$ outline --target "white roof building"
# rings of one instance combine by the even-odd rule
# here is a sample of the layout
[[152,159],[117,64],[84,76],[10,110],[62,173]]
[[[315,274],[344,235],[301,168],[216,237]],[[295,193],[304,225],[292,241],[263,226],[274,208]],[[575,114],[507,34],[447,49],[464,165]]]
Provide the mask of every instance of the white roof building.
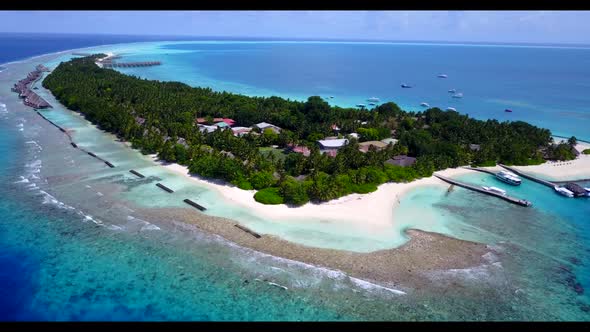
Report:
[[380,141],[386,144],[393,143],[394,146],[398,141],[397,139],[391,138],[387,138]]
[[272,129],[275,131],[281,131],[281,128],[272,124],[264,122],[260,122],[262,123],[255,124],[254,127],[256,127],[263,131],[268,128]]
[[218,127],[214,125],[199,125],[199,130],[203,133],[211,133],[215,131]]
[[334,139],[330,140],[319,140],[318,142],[320,145],[322,149],[338,149],[348,144],[348,139]]

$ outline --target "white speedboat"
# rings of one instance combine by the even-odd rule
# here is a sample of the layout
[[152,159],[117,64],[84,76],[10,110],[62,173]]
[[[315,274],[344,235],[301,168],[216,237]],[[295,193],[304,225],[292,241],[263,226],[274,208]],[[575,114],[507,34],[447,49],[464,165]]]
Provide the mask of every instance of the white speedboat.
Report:
[[441,78],[446,78],[449,77],[445,74],[440,74],[436,77]]
[[404,83],[400,85],[402,86],[400,87],[405,88],[412,88],[412,86]]
[[450,93],[454,93],[452,94],[456,93],[456,89],[451,89],[447,91]]
[[508,171],[503,170],[495,174],[497,179],[498,179],[503,182],[507,183],[511,185],[520,185],[522,181],[521,180],[518,175]]
[[456,98],[463,98],[463,93],[460,92],[455,94],[451,97]]
[[456,109],[452,107],[449,107],[445,110],[450,111],[456,111]]
[[583,189],[587,192],[587,196],[590,197],[590,187],[586,187]]
[[425,107],[430,107],[430,105],[428,103],[424,102],[423,102],[419,105]]
[[483,189],[487,191],[502,195],[506,195],[506,191],[502,189],[495,187],[491,186],[493,187],[482,186]]
[[561,187],[555,186],[554,189],[556,192],[562,195],[570,198],[574,197],[574,193],[571,191],[563,187]]

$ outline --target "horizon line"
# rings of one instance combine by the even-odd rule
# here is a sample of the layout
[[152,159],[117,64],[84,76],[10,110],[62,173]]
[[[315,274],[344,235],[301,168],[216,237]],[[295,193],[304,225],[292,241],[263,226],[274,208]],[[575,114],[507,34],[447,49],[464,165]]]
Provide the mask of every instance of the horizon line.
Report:
[[490,41],[470,41],[428,40],[406,39],[395,39],[347,38],[325,37],[283,37],[261,36],[236,36],[222,35],[218,36],[210,35],[198,35],[148,34],[122,34],[100,33],[51,32],[6,32],[0,31],[0,34],[7,35],[55,35],[94,36],[132,37],[147,38],[170,38],[190,40],[193,38],[198,38],[202,40],[209,40],[213,41],[221,39],[238,41],[243,40],[278,41],[325,41],[356,42],[397,43],[401,42],[406,43],[432,43],[455,44],[484,45],[516,45],[539,46],[590,46],[590,44],[580,43],[556,42],[532,42],[518,41],[512,42]]

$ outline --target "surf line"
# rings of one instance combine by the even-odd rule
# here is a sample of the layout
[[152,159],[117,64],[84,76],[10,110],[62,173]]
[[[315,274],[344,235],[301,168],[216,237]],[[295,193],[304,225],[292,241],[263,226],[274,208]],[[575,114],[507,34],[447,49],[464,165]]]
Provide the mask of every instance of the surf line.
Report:
[[83,148],[82,148],[75,143],[70,133],[65,129],[49,119],[40,112],[37,110],[34,111],[39,115],[45,120],[57,128],[67,136],[70,142],[71,146],[80,150],[97,159],[101,161],[111,168],[112,168],[116,167],[110,162]]

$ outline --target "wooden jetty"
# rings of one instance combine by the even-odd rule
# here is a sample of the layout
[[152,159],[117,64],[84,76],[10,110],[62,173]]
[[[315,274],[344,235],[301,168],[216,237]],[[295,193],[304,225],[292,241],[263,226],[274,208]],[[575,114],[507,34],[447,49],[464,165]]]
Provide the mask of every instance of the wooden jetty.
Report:
[[102,64],[104,68],[112,68],[119,67],[123,68],[134,67],[144,67],[162,65],[161,61],[144,61],[142,62],[103,62]]
[[174,191],[171,189],[167,187],[160,183],[156,183],[156,187],[157,186],[165,191],[169,193],[173,193]]
[[492,196],[497,197],[514,204],[526,207],[532,206],[532,203],[526,200],[513,197],[485,190],[481,188],[454,180],[440,175],[433,174],[438,178],[448,183],[478,192]]
[[549,187],[553,188],[557,185],[556,184],[550,181],[541,179],[524,173],[514,168],[506,166],[502,164],[498,164],[499,166],[508,170],[515,173],[516,174],[530,180]]
[[182,201],[200,210],[201,211],[205,211],[206,209],[206,208],[193,201],[189,199],[185,199]]
[[474,167],[463,167],[463,168],[475,171],[486,173],[490,174],[495,176],[496,174],[495,172],[487,169],[478,168]]

